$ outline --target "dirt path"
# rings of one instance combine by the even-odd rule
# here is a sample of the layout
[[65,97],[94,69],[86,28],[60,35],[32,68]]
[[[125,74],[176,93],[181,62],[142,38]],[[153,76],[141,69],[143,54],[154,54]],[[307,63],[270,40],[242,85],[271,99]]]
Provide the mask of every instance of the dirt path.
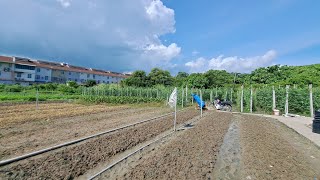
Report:
[[[141,143],[151,139],[169,129],[172,128],[172,123],[173,116],[171,116],[158,121],[153,121],[107,135],[73,146],[59,150],[55,152],[45,154],[40,157],[23,161],[4,167],[0,169],[0,178],[9,179],[45,179],[49,178],[56,179],[73,179],[85,173],[90,169],[95,168],[100,163],[108,162],[110,158],[131,148]],[[177,122],[182,123],[187,121],[195,116],[199,115],[198,111],[192,110],[184,112],[180,112],[178,117]]]
[[180,132],[169,141],[164,143],[161,147],[151,151],[149,154],[143,156],[139,159],[135,159],[136,163],[127,162],[127,165],[123,165],[122,169],[116,173],[107,173],[100,179],[209,179],[213,177],[212,171],[216,161],[219,149],[223,140],[223,136],[227,132],[232,115],[219,113],[215,114],[209,113],[195,125],[187,130]]
[[109,111],[72,117],[47,120],[37,121],[28,121],[28,123],[18,124],[4,128],[1,128],[0,149],[0,159],[6,159],[10,157],[14,157],[29,152],[64,142],[68,140],[78,139],[85,136],[91,135],[95,133],[118,127],[122,125],[132,123],[163,114],[169,112],[170,110],[166,108],[157,108],[153,107],[147,108],[130,108],[128,107],[124,108],[119,107],[119,109],[110,109]]

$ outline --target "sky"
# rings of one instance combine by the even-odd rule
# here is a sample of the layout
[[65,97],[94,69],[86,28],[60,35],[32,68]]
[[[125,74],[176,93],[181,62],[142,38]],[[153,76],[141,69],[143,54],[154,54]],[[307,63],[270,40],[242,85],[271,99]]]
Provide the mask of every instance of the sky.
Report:
[[201,0],[192,1],[172,0],[49,0],[45,1],[33,0],[0,0],[0,54],[4,55],[28,57],[34,59],[64,62],[75,65],[121,72],[131,72],[135,70],[144,70],[148,72],[156,66],[175,74],[181,70],[189,73],[202,72],[212,69],[225,70],[232,72],[248,73],[257,68],[276,64],[287,65],[303,65],[320,63],[320,0],[266,0],[262,1],[248,0],[227,0],[223,1]]

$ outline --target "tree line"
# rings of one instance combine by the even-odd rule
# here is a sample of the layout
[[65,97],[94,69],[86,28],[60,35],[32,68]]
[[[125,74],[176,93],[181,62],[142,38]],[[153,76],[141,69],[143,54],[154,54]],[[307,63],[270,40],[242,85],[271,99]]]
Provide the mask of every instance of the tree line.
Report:
[[312,83],[315,86],[320,86],[320,64],[313,64],[315,65],[297,66],[287,66],[275,65],[267,67],[258,68],[250,73],[231,73],[224,70],[210,70],[204,73],[193,73],[189,74],[185,72],[179,72],[176,76],[172,76],[169,71],[163,70],[159,68],[153,68],[149,74],[141,70],[134,71],[130,77],[122,81],[121,85],[125,86],[146,87],[151,87],[159,85],[168,86],[178,86],[176,87],[187,86],[197,88],[231,87],[244,84],[245,85],[263,86],[267,84],[272,85],[289,85],[304,86]]

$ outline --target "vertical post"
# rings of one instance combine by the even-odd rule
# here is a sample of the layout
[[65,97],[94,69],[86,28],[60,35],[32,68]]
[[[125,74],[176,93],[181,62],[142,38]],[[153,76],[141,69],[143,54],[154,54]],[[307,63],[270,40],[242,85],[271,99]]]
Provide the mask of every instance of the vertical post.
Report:
[[182,109],[183,107],[184,95],[184,91],[182,87],[182,99],[181,97]]
[[38,110],[38,104],[39,94],[37,89],[36,94],[36,110]]
[[289,91],[289,85],[286,85],[286,96],[285,109],[285,116],[288,116],[288,105]]
[[211,89],[210,96],[210,103],[213,102],[213,93]]
[[243,98],[244,92],[243,88],[244,88],[242,84],[241,89],[241,105],[240,103],[241,108],[240,109],[242,113],[243,111]]
[[186,98],[185,96],[185,101],[187,104],[188,98],[187,100],[188,96],[187,92],[188,90],[187,86],[186,84],[186,89],[185,94]]
[[202,113],[203,110],[202,105],[203,107],[202,101],[203,103],[202,97],[202,93],[200,89],[200,103],[201,101],[200,105],[200,109],[201,117],[203,117],[203,111]]
[[176,116],[177,112],[177,101],[175,104],[175,109],[174,122],[174,131],[176,131],[176,120],[177,114]]
[[312,84],[309,84],[310,98],[310,116],[313,117],[314,117],[313,101],[312,86]]
[[168,105],[169,99],[169,97],[167,93],[167,98],[166,105]]
[[276,100],[275,89],[273,85],[272,90],[272,94],[273,102],[273,106],[272,104],[273,109],[276,109]]
[[250,95],[250,113],[252,113],[253,109],[253,93],[252,86],[251,84]]

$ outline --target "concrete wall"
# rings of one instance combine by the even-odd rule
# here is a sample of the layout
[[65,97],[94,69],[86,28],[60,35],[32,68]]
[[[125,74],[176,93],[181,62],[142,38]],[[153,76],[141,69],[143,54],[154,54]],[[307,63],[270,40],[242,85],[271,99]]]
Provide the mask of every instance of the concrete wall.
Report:
[[35,77],[36,75],[35,80],[37,82],[51,82],[51,80],[52,70],[47,68],[45,68],[37,67],[35,73]]
[[13,80],[13,73],[12,64],[3,62],[0,62],[0,80],[6,81],[9,80]]
[[53,68],[51,76],[51,82],[58,83],[66,83],[67,79],[67,75],[65,74],[68,74],[64,71],[60,70],[54,70]]

